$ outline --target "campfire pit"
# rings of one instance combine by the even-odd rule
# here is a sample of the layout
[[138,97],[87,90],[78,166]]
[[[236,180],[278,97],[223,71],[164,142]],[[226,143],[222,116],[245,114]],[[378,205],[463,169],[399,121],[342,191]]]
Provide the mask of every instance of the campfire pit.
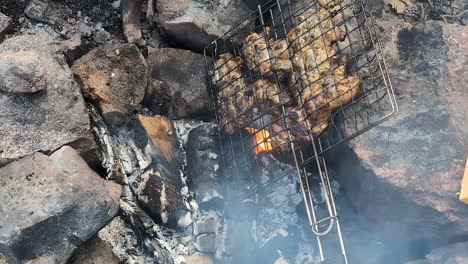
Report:
[[[323,153],[340,143],[353,138],[383,122],[397,111],[395,97],[387,71],[380,44],[374,29],[373,19],[365,2],[360,0],[342,1],[289,1],[275,0],[263,5],[223,36],[206,47],[204,53],[219,130],[220,150],[223,161],[223,173],[227,183],[227,198],[234,203],[250,195],[254,200],[259,189],[274,183],[281,179],[296,175],[302,192],[308,218],[313,232],[317,237],[318,253],[321,261],[330,260],[332,256],[342,258],[347,263],[346,253],[326,164]],[[340,255],[324,251],[324,239],[334,239],[339,243]],[[325,210],[317,210],[317,197],[324,197]],[[332,230],[336,235],[331,237]]]

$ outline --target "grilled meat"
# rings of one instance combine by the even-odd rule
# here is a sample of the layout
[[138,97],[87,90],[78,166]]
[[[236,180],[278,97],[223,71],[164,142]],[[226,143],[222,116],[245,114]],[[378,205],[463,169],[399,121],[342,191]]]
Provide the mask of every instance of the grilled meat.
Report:
[[[244,60],[231,54],[221,54],[215,65],[216,69],[213,74],[213,81],[219,89],[218,97],[220,124],[228,135],[241,128],[263,129],[266,125],[271,131],[270,139],[275,153],[283,153],[291,151],[291,140],[297,150],[311,142],[311,138],[319,136],[328,126],[332,111],[344,104],[351,102],[359,93],[360,78],[346,75],[344,58],[339,59],[333,44],[344,39],[344,32],[336,26],[331,13],[326,9],[340,4],[342,0],[319,0],[322,7],[318,10],[311,8],[298,17],[297,26],[288,32],[286,39],[276,39],[270,36],[270,28],[261,33],[252,33],[244,39],[242,52],[248,69],[262,76],[250,84],[243,78]],[[293,79],[293,74],[299,76],[298,80]]]

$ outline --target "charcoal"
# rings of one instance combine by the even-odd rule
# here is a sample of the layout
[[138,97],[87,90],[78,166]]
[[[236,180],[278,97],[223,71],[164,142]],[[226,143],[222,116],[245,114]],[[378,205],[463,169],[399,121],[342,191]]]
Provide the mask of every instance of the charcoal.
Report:
[[216,139],[215,135],[217,128],[211,124],[203,124],[192,129],[189,134],[187,142],[187,163],[189,180],[193,181],[196,198],[202,207],[211,208],[222,208],[224,199],[224,189],[222,186],[222,179],[219,178],[220,166],[218,151],[216,147]]

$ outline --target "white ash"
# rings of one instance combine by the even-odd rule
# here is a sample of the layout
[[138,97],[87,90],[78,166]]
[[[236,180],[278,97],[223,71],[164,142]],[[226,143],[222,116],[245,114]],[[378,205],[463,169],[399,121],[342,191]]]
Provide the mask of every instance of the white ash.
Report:
[[135,233],[121,218],[122,217],[116,216],[111,222],[98,232],[98,236],[101,240],[105,241],[111,245],[113,253],[120,261],[128,263],[152,263],[152,256],[147,255],[138,244],[137,237]]
[[192,129],[205,123],[205,122],[197,120],[188,120],[183,119],[179,120],[174,120],[173,123],[178,137],[181,144],[181,145],[185,147],[186,143],[187,143],[188,135],[191,129]]
[[[134,232],[131,228],[142,229],[137,225],[143,225],[143,234],[144,245],[133,245],[129,248],[134,248],[134,251],[128,252],[129,244],[134,243],[135,237],[130,236],[127,242],[117,243],[113,245],[117,255],[123,262],[130,263],[154,263],[155,258],[170,258],[173,263],[182,263],[184,259],[179,256],[196,254],[197,253],[193,244],[193,239],[187,239],[187,235],[183,235],[166,227],[159,226],[138,206],[137,199],[129,186],[138,186],[139,189],[144,188],[146,182],[151,173],[158,173],[151,170],[147,170],[151,163],[151,156],[153,149],[139,149],[136,145],[134,139],[134,133],[130,129],[122,128],[117,130],[117,135],[111,136],[102,120],[96,110],[91,116],[95,117],[93,129],[99,139],[101,153],[104,161],[102,165],[108,170],[108,175],[112,175],[118,173],[123,180],[124,186],[121,201],[121,208],[126,220],[130,222],[132,227],[123,228],[123,222],[119,228],[123,234]],[[192,205],[185,199],[185,203],[189,211],[179,219],[180,226],[185,227],[189,230],[194,219],[192,212]],[[171,201],[167,201],[164,190],[166,184],[163,184],[160,200],[162,206],[166,205]],[[186,198],[190,198],[186,184],[186,179],[184,177],[182,192]],[[153,252],[152,256],[148,256],[145,252]],[[162,214],[163,221],[167,218]],[[145,199],[145,197],[140,197],[140,199]],[[145,251],[142,246],[147,249]]]
[[115,152],[113,147],[114,145],[113,139],[104,123],[101,117],[97,111],[94,107],[90,106],[89,111],[90,119],[93,125],[92,128],[99,149],[98,153],[100,153],[101,163],[102,167],[106,169],[107,174],[106,179],[117,179],[116,173],[120,173],[120,166],[118,161],[118,157]]
[[304,243],[299,244],[299,250],[293,262],[295,264],[301,264],[305,263],[316,264],[321,263],[321,262],[318,256],[314,255],[314,247],[312,243],[308,242],[304,242]]
[[[189,191],[187,184],[187,176],[185,173],[187,167],[187,163],[186,146],[188,138],[189,133],[192,129],[205,123],[205,122],[197,120],[188,120],[183,119],[179,120],[174,120],[173,123],[175,130],[179,143],[178,149],[182,162],[181,168],[181,172],[180,176],[182,181],[183,186],[181,189],[181,193],[183,197],[187,200],[191,199],[193,195]],[[189,208],[190,208],[190,205],[185,205]]]

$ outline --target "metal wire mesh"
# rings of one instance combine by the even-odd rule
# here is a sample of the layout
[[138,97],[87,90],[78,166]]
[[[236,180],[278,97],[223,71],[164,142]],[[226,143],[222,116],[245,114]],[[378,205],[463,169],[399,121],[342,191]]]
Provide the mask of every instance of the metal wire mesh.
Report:
[[[216,116],[220,129],[221,152],[229,197],[254,197],[259,189],[287,175],[297,175],[302,191],[306,209],[312,230],[317,236],[320,260],[328,259],[323,254],[321,237],[333,230],[337,232],[341,255],[347,264],[347,259],[325,161],[321,154],[340,143],[353,138],[381,123],[397,111],[395,99],[371,15],[368,11],[367,3],[360,0],[304,0],[300,1],[276,0],[263,5],[223,36],[206,47],[204,51]],[[324,197],[325,210],[320,213],[315,210],[314,198],[318,196]],[[313,194],[313,173],[316,177],[321,194]]]

